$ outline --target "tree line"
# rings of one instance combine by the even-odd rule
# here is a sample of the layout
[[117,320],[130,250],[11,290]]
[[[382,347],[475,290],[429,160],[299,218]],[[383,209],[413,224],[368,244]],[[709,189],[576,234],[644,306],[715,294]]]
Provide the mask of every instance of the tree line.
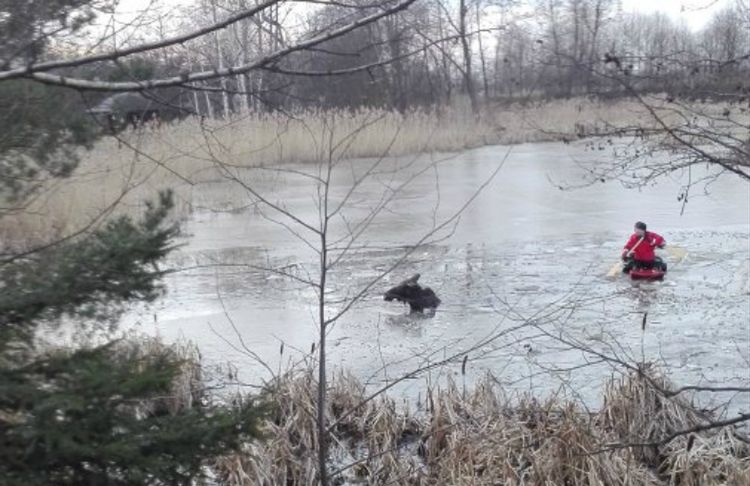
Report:
[[[625,77],[641,92],[663,92],[687,98],[739,97],[748,95],[747,75],[750,70],[750,9],[740,0],[715,13],[703,29],[696,31],[662,13],[627,12],[614,0],[543,0],[527,2],[508,0],[424,0],[380,21],[319,44],[315,49],[296,52],[257,71],[239,73],[193,84],[180,101],[201,116],[217,117],[232,113],[305,107],[332,108],[376,107],[403,111],[412,107],[436,107],[466,98],[476,111],[482,102],[555,98],[588,95],[608,97],[626,95],[621,79]],[[345,3],[333,2],[294,16],[295,10],[281,1],[258,16],[234,23],[228,28],[158,52],[149,52],[114,67],[110,63],[87,67],[112,80],[174,75],[187,70],[226,69],[282,49],[300,39],[310,39],[338,22],[354,21],[377,12],[382,5],[364,0],[354,0]],[[203,19],[220,20],[253,5],[246,0],[199,0],[183,13],[180,29],[192,29]]]

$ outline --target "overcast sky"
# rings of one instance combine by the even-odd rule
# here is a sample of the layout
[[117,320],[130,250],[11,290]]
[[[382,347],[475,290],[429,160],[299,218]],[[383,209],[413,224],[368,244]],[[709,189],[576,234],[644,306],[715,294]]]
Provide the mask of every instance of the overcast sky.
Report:
[[623,7],[625,11],[637,11],[650,12],[661,11],[673,18],[683,20],[687,23],[689,27],[695,30],[702,28],[711,17],[714,12],[734,3],[734,0],[623,0]]
[[[736,0],[621,0],[625,11],[634,11],[650,12],[661,11],[676,20],[684,20],[690,28],[697,30],[703,27],[710,18],[712,13],[734,3]],[[150,4],[154,4],[162,6],[191,3],[190,0],[121,0],[118,12],[133,12],[146,7]]]

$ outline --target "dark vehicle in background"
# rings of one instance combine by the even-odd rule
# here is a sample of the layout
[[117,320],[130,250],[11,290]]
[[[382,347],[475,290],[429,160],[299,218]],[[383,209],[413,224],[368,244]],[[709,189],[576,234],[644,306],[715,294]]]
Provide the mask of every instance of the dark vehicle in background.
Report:
[[129,127],[136,129],[150,123],[158,127],[161,123],[183,119],[190,115],[195,114],[193,110],[182,105],[179,100],[164,98],[155,95],[129,92],[115,94],[106,98],[88,111],[102,128],[109,133],[114,134],[118,133]]

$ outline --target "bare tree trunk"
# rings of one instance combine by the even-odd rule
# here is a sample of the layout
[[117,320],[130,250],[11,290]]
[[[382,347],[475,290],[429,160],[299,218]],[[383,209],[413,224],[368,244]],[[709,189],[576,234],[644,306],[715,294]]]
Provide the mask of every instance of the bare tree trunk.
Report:
[[[223,117],[227,117],[229,114],[229,102],[226,84],[226,77],[222,76],[220,79],[220,83],[222,95]],[[219,40],[219,36],[218,32],[214,32],[213,35],[219,70],[223,70],[224,66],[223,54]],[[217,23],[217,16],[216,12],[217,8],[216,0],[212,0],[211,2],[213,22]]]
[[[328,442],[326,418],[327,379],[326,360],[326,334],[327,326],[325,313],[326,305],[325,299],[327,268],[327,250],[326,231],[322,231],[320,236],[321,240],[319,298],[319,345],[317,419],[318,437],[318,464],[321,486],[328,486],[327,460],[328,456]],[[327,198],[323,203],[327,214]]]
[[[445,50],[441,50],[441,55],[442,73],[445,85],[446,104],[450,104],[452,96],[452,87],[450,69],[450,65],[448,55]],[[438,28],[439,38],[445,38],[445,30],[444,30],[442,10],[438,10]]]
[[481,17],[480,4],[477,0],[476,7],[476,15],[477,27],[478,45],[481,65],[483,81],[484,99],[487,100],[489,96],[489,85],[487,72],[485,55],[483,47],[481,25]]
[[398,23],[399,19],[397,17],[385,20],[386,33],[390,56],[396,60],[392,63],[393,71],[393,78],[389,84],[391,93],[391,103],[398,111],[403,113],[406,109],[407,103],[405,89],[405,78],[403,64],[400,58],[403,52],[401,34]]
[[[262,14],[259,18],[254,19],[256,23],[257,31],[257,53],[260,57],[265,53],[264,42],[264,27],[263,23],[265,15]],[[256,110],[262,110],[262,105],[260,99],[262,95],[263,83],[263,72],[258,72],[255,76],[256,78],[254,83],[257,95],[255,99]]]
[[526,84],[525,79],[525,52],[528,46],[522,41],[519,42],[517,42],[518,48],[518,53],[516,61],[518,68],[517,75],[518,91],[521,96],[526,96],[528,87]]
[[[215,116],[213,108],[212,101],[209,95],[209,92],[204,90],[203,93],[204,95],[204,99],[206,103],[206,110],[208,114],[209,118],[214,118]],[[201,64],[201,70],[204,70],[204,68]]]
[[[249,29],[249,22],[241,22],[243,23],[239,27],[241,32],[236,36],[238,41],[240,53],[240,62],[244,64],[248,59],[248,51],[250,42]],[[246,72],[237,76],[237,81],[241,91],[240,98],[241,109],[246,113],[250,112],[250,92],[249,78]],[[242,2],[241,7],[243,8],[247,8],[245,2]]]
[[[202,116],[198,94],[197,90],[192,90],[192,95],[194,107],[194,113],[199,116]],[[188,68],[192,73],[193,69],[193,63],[192,56],[188,54],[187,58],[188,64]]]
[[573,25],[573,43],[571,51],[571,57],[573,62],[568,71],[568,80],[567,95],[570,96],[574,93],[575,86],[579,72],[579,53],[581,50],[580,46],[581,26],[581,15],[579,7],[579,0],[572,0],[571,5],[571,14]]
[[327,397],[326,340],[327,336],[326,297],[328,262],[327,232],[329,219],[328,202],[333,165],[334,149],[334,128],[330,127],[328,155],[326,176],[322,184],[323,193],[320,208],[321,213],[320,244],[319,307],[319,345],[317,418],[318,434],[318,463],[321,486],[328,486],[329,482],[327,467],[329,441],[326,420],[326,401]]
[[586,71],[586,92],[590,93],[592,89],[591,82],[592,84],[592,70],[598,54],[598,40],[603,10],[602,0],[597,0],[594,13],[594,23],[591,32],[591,43],[588,58],[588,65]]
[[436,92],[431,71],[429,68],[429,55],[426,49],[425,49],[422,54],[423,59],[424,77],[427,83],[427,86],[429,90],[428,102],[427,105],[429,106],[430,102],[437,104],[441,103],[438,97],[440,93],[436,93]]
[[500,40],[498,37],[495,47],[493,73],[493,95],[497,97],[500,92],[500,76],[499,78],[500,70],[500,63],[501,51],[500,44]]
[[[564,63],[562,57],[560,38],[558,30],[558,21],[555,0],[550,0],[547,5],[549,13],[549,17],[555,60],[555,65],[558,75],[558,81],[556,86],[560,86],[564,79]],[[558,95],[562,91],[558,88],[554,90],[557,92]]]
[[[241,105],[241,109],[244,114],[250,113],[250,110],[248,100],[248,88],[246,82],[246,76],[243,74],[237,76],[237,80],[239,88],[240,94],[239,96]],[[243,62],[245,61],[243,58]]]
[[460,10],[459,15],[459,34],[462,46],[464,63],[464,82],[465,88],[470,100],[472,111],[475,115],[479,113],[479,107],[472,75],[472,66],[471,49],[468,36],[466,21],[468,12],[468,8],[466,4],[466,0],[460,0],[459,5]]

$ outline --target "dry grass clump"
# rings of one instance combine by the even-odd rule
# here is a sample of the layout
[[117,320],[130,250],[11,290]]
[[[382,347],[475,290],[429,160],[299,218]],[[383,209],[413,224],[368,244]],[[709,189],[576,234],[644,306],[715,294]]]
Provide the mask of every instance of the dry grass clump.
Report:
[[139,371],[153,365],[161,366],[166,362],[176,364],[176,370],[169,384],[169,389],[154,396],[148,396],[133,403],[132,410],[137,416],[175,414],[194,408],[202,406],[207,398],[206,389],[207,378],[198,347],[187,341],[179,341],[167,344],[160,338],[135,332],[127,332],[113,340],[109,332],[100,333],[88,328],[82,333],[69,334],[44,328],[35,341],[34,353],[39,357],[49,354],[61,353],[66,356],[75,351],[95,349],[105,346],[107,360],[117,367],[136,365]]
[[152,409],[162,409],[171,414],[176,414],[200,405],[205,395],[206,382],[201,362],[201,358],[198,348],[193,343],[182,341],[167,345],[157,337],[140,336],[137,341],[132,338],[123,342],[125,346],[133,346],[141,356],[146,356],[160,354],[167,354],[179,363],[179,368],[171,383],[169,393],[164,396],[156,397],[147,405]]
[[662,466],[665,475],[669,475],[668,480],[670,484],[691,486],[708,485],[745,485],[750,484],[750,455],[748,451],[748,444],[739,440],[731,429],[724,429],[716,433],[707,435],[692,435],[675,439],[668,447],[668,452]]
[[167,345],[160,338],[143,335],[129,335],[115,343],[111,350],[111,358],[116,364],[119,360],[136,361],[146,363],[164,357],[168,357],[170,361],[178,364],[177,371],[171,382],[168,392],[142,400],[135,408],[138,414],[147,415],[176,414],[201,405],[204,397],[206,384],[198,348],[194,344],[187,342],[179,342]]
[[425,459],[429,473],[424,484],[470,484],[477,485],[516,484],[542,485],[553,484],[598,485],[644,485],[659,484],[652,473],[644,466],[635,462],[630,451],[624,448],[605,453],[600,453],[604,438],[591,417],[584,415],[577,405],[552,399],[541,402],[528,396],[515,403],[503,400],[498,395],[491,381],[487,380],[464,400],[453,385],[440,393],[431,415]]
[[[599,413],[588,414],[579,405],[553,398],[542,401],[526,396],[514,400],[506,397],[491,378],[484,380],[468,395],[453,383],[428,393],[428,409],[415,415],[382,396],[364,402],[365,388],[349,375],[338,375],[332,382],[326,416],[332,431],[330,469],[337,484],[470,485],[680,485],[748,484],[750,469],[750,449],[727,428],[694,433],[661,443],[666,437],[699,423],[705,423],[706,418],[679,399],[668,397],[650,383],[668,386],[668,382],[652,370],[648,375],[633,375],[610,383],[605,390],[606,404]],[[317,482],[315,405],[316,385],[312,369],[288,373],[270,385],[267,397],[277,406],[272,418],[264,425],[266,440],[248,445],[246,450],[221,460],[216,467],[220,477],[229,485],[313,485]]]
[[[312,368],[290,372],[270,384],[265,399],[275,405],[271,417],[261,428],[265,440],[247,445],[245,451],[220,459],[216,466],[219,476],[229,485],[312,485],[317,484],[317,459],[318,435],[316,422],[317,385]],[[416,422],[407,414],[398,411],[394,403],[386,397],[376,399],[359,406],[365,398],[364,388],[349,375],[339,375],[332,383],[327,404],[326,416],[335,438],[330,445],[333,470],[342,469],[341,476],[351,479],[366,478],[368,484],[384,484],[401,476],[406,467],[414,467],[415,461],[400,453],[400,447],[410,435],[417,433]]]
[[[661,443],[677,434],[706,424],[713,418],[693,408],[689,402],[680,396],[671,396],[672,386],[667,379],[647,368],[642,375],[637,374],[609,383],[605,395],[605,402],[600,414],[601,426],[613,432],[619,442],[628,444]],[[658,471],[668,484],[694,486],[710,484],[750,484],[750,445],[738,439],[732,428],[722,428],[713,430],[680,435],[659,446],[636,447],[632,448],[639,461]]]

